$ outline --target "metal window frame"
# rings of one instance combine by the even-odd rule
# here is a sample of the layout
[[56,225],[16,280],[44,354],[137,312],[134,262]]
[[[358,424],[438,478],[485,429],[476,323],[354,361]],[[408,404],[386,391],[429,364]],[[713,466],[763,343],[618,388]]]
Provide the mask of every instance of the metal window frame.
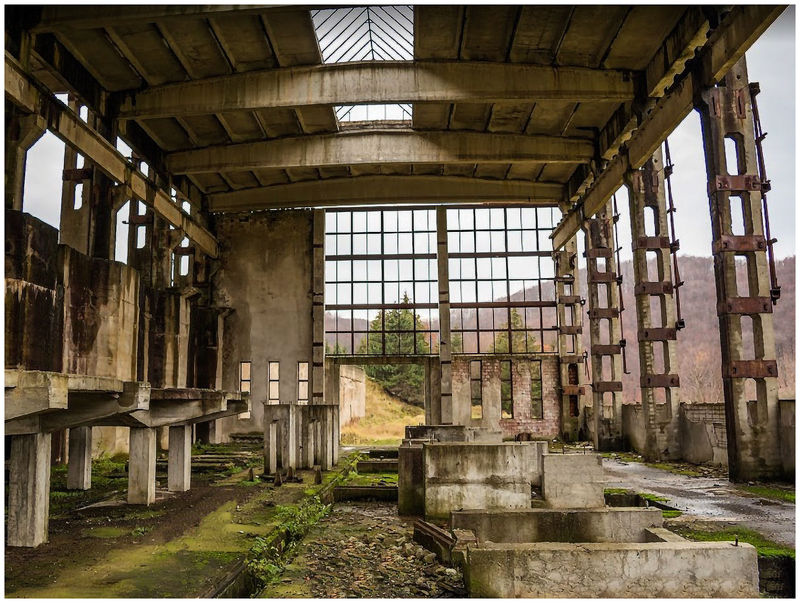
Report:
[[[483,362],[479,359],[470,359],[468,368],[469,370],[470,394],[470,419],[483,419],[483,397],[482,393],[483,383],[483,375],[482,371],[483,367]],[[474,394],[474,383],[478,384],[479,397],[476,398]],[[473,377],[473,367],[477,364],[478,370],[478,378]],[[476,408],[480,410],[480,416],[475,416],[475,410]],[[479,403],[475,404],[476,399]]]
[[[250,393],[252,385],[252,361],[249,360],[245,361],[239,361],[239,391],[243,393]],[[249,378],[247,379],[244,378],[244,369],[243,371],[245,365],[247,365],[249,370]],[[247,385],[246,391],[243,386],[244,386],[245,382]]]
[[[530,360],[531,370],[531,420],[544,420],[543,394],[543,385],[542,362],[541,360]],[[539,397],[534,397],[534,383],[539,382]],[[533,367],[534,365],[538,366],[537,374],[539,378],[534,378]],[[538,413],[534,411],[538,409]]]
[[[269,404],[280,404],[280,361],[274,360],[267,361],[267,400]],[[277,365],[278,373],[277,377],[273,378],[271,369],[273,364]],[[272,398],[272,384],[275,383],[277,388],[277,396]]]
[[[308,404],[310,399],[310,372],[311,366],[308,361],[297,361],[297,382],[298,386],[297,393],[297,404]],[[301,366],[306,364],[306,378],[301,380]],[[301,385],[305,383],[306,389],[306,397],[300,397]]]
[[[501,419],[511,419],[515,418],[514,413],[514,404],[513,371],[513,363],[511,359],[500,359],[500,377],[501,393],[500,397],[501,407]],[[503,407],[505,402],[510,402],[510,410],[508,418],[503,416],[504,409]],[[508,388],[508,398],[504,397],[503,392],[503,384],[507,382]],[[508,371],[508,377],[504,379],[503,374],[504,367],[507,367]]]

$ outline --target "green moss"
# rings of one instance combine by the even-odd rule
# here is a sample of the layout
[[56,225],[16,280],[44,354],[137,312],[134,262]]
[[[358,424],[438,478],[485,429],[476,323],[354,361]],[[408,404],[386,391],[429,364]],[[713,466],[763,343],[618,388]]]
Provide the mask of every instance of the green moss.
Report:
[[724,527],[718,530],[706,530],[688,526],[677,526],[670,528],[685,538],[696,541],[735,541],[737,537],[739,541],[750,544],[756,548],[759,556],[768,557],[788,557],[795,558],[795,550],[767,538],[758,532],[741,526]]
[[603,490],[605,495],[624,495],[631,494],[630,490],[623,488],[607,488]]
[[127,520],[144,520],[151,519],[162,516],[166,514],[166,510],[145,509],[147,510],[136,510],[125,514],[122,519]]
[[651,493],[639,492],[638,495],[644,499],[653,502],[668,502],[669,498],[661,496],[656,495]]
[[740,485],[738,488],[756,496],[767,499],[793,503],[795,503],[795,491],[792,489],[786,489],[774,486],[758,485]]
[[670,509],[662,509],[662,515],[664,519],[668,519],[680,517],[683,514],[682,511]]
[[699,477],[703,474],[698,471],[688,468],[667,463],[644,463],[649,467],[664,470],[678,475],[682,475],[690,477]]

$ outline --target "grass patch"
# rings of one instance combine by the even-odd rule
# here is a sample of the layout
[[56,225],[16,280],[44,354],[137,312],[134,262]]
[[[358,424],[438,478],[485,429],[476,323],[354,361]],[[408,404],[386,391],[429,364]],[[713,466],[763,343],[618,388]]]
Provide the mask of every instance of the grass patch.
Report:
[[706,530],[688,526],[675,526],[670,529],[687,539],[697,541],[734,541],[738,537],[739,541],[750,544],[756,548],[759,556],[768,557],[788,557],[795,558],[795,550],[767,538],[758,532],[741,526],[730,526],[715,530]]
[[405,436],[405,426],[424,423],[424,409],[405,403],[399,398],[390,394],[381,386],[372,379],[366,378],[366,416],[341,427],[341,444],[346,445],[399,445]]
[[787,502],[794,504],[795,502],[795,491],[772,486],[760,485],[742,485],[737,487],[741,490],[762,498]]
[[623,488],[607,488],[603,490],[605,495],[624,495],[631,494],[630,490]]
[[666,497],[660,496],[650,493],[641,492],[637,494],[644,499],[653,502],[667,502],[669,499]]
[[699,477],[703,475],[700,472],[690,468],[675,465],[668,463],[645,463],[646,466],[670,472],[674,474],[687,476],[690,477]]
[[139,510],[128,513],[122,518],[125,520],[146,520],[155,518],[166,514],[166,510],[146,509],[148,510]]
[[662,510],[662,515],[664,519],[670,519],[680,517],[683,513],[681,510],[667,509]]

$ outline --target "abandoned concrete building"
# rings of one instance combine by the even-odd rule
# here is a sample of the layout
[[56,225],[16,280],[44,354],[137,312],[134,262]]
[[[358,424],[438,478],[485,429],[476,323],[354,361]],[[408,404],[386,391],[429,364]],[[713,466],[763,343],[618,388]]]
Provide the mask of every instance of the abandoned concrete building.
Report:
[[[158,450],[167,450],[168,491],[190,490],[193,442],[222,443],[241,435],[263,434],[263,476],[331,470],[340,463],[340,424],[362,415],[364,378],[354,365],[421,364],[425,425],[409,426],[399,452],[400,512],[450,522],[455,544],[446,556],[465,567],[471,594],[491,596],[600,596],[615,587],[631,596],[753,596],[758,581],[753,547],[686,542],[661,527],[660,511],[605,507],[599,452],[634,450],[650,461],[684,460],[693,436],[683,420],[692,402],[679,398],[680,294],[667,137],[692,110],[700,114],[712,235],[724,396],[714,408],[728,445],[722,451],[732,482],[794,477],[794,400],[779,400],[772,307],[778,298],[755,83],[749,82],[745,52],[786,8],[781,6],[420,6],[385,9],[165,5],[161,6],[6,6],[5,67],[5,414],[8,546],[36,547],[47,541],[52,460],[66,460],[68,488],[90,490],[93,457],[110,452],[128,452],[127,504],[154,504]],[[628,191],[637,325],[641,402],[633,405],[621,387],[627,341],[621,331],[617,209],[612,197],[621,186]],[[64,142],[59,229],[26,212],[24,197],[27,152],[47,131]],[[579,572],[539,581],[549,554],[587,557]],[[605,592],[595,582],[596,569],[629,562],[631,574]],[[552,455],[542,441],[588,441],[594,454]],[[364,11],[371,34],[365,43],[346,28]],[[664,571],[652,572],[631,559],[649,549]],[[554,516],[577,527],[572,540],[559,540]],[[541,488],[545,508],[531,508],[531,487]],[[501,576],[498,568],[511,558],[522,570]],[[504,535],[486,533],[490,524],[506,526]]]

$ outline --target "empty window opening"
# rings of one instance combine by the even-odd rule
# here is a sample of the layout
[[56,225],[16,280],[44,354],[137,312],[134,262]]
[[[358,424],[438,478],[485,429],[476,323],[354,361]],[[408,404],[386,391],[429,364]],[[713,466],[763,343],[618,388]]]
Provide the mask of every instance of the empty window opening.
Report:
[[129,222],[129,213],[132,205],[128,200],[116,213],[115,247],[114,260],[127,264],[128,260]]
[[739,146],[738,141],[732,137],[726,136],[724,140],[726,168],[728,174],[733,175],[737,175],[741,173],[741,169],[738,152]]
[[601,355],[601,380],[606,381],[611,381],[613,378],[613,357],[609,355]]
[[187,215],[191,215],[191,211],[192,207],[190,202],[188,201],[183,201],[181,205],[182,209]]
[[242,393],[250,393],[251,389],[251,361],[240,361],[240,367],[239,376],[240,384],[239,391]]
[[144,225],[137,225],[136,230],[136,248],[141,249],[145,247],[146,241],[147,227]]
[[513,391],[512,364],[510,360],[505,360],[500,362],[501,403],[501,418],[513,418],[514,414],[513,405]]
[[755,317],[747,315],[742,315],[740,318],[742,345],[742,358],[746,360],[757,359],[761,356],[755,346]]
[[83,205],[83,191],[84,187],[82,182],[80,182],[75,185],[73,196],[73,210],[79,210]]
[[323,63],[336,63],[357,61],[414,60],[414,11],[412,6],[399,5],[397,6],[370,6],[312,10],[311,14],[315,32],[323,59]]
[[80,106],[79,111],[79,115],[80,119],[86,123],[88,123],[89,111],[87,106]]
[[298,362],[298,404],[308,404],[309,398],[309,362]]
[[280,362],[276,361],[270,361],[268,364],[268,402],[271,404],[278,404],[280,400]]
[[542,384],[541,361],[530,361],[531,385],[531,419],[540,420],[544,418],[543,413],[543,399]]
[[569,413],[570,417],[579,417],[579,412],[578,395],[569,395]]
[[471,405],[471,419],[482,419],[483,415],[482,396],[482,362],[479,360],[474,360],[470,362],[470,383]]
[[652,342],[652,369],[654,374],[666,374],[667,372],[666,359],[664,347],[663,343],[659,342]]
[[189,256],[185,255],[181,255],[179,262],[179,276],[188,276],[189,272],[190,260]]
[[118,152],[128,159],[130,159],[132,155],[132,150],[129,145],[125,143],[123,139],[117,136],[116,143],[116,148]]
[[169,191],[170,197],[172,201],[177,203],[178,198],[177,195],[177,191],[174,187],[170,187]]
[[744,235],[746,230],[745,227],[745,219],[743,209],[743,201],[741,197],[731,195],[729,198],[730,210],[730,225],[732,235]]
[[579,385],[579,380],[578,365],[571,362],[568,366],[568,385]]
[[83,155],[79,153],[77,153],[76,158],[76,166],[75,164],[76,169],[81,169],[84,167],[85,163],[85,159]]
[[664,300],[664,296],[656,295],[649,296],[650,316],[650,326],[653,328],[657,328],[668,327],[665,323]]
[[658,228],[656,218],[656,210],[654,207],[646,206],[644,208],[644,226],[645,236],[652,237],[658,236],[659,229]]

